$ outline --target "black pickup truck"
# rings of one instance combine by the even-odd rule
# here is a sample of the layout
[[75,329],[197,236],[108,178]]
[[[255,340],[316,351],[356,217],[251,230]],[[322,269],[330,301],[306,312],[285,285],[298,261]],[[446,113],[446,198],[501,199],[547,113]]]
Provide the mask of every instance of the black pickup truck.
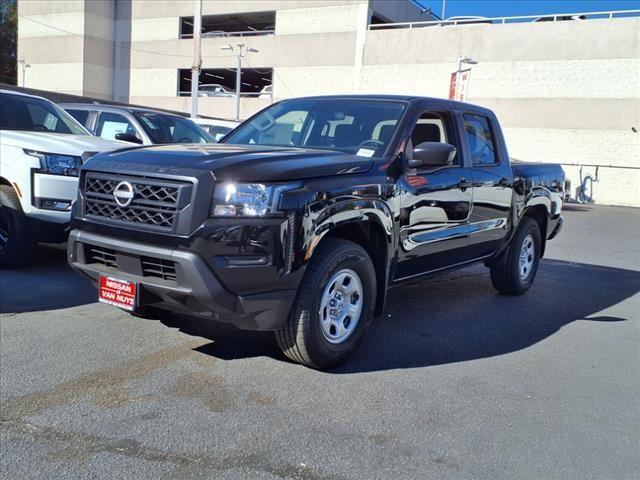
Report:
[[329,368],[343,362],[355,349],[371,323],[384,309],[387,289],[445,270],[484,261],[496,289],[506,294],[523,294],[532,284],[547,241],[560,231],[565,174],[558,165],[510,163],[501,128],[493,112],[478,106],[436,99],[401,96],[335,96],[293,99],[274,104],[247,120],[218,144],[195,144],[137,147],[94,156],[81,168],[79,197],[75,203],[68,252],[69,264],[97,284],[99,299],[141,316],[156,316],[168,310],[231,323],[241,329],[273,331],[285,356],[314,368]]

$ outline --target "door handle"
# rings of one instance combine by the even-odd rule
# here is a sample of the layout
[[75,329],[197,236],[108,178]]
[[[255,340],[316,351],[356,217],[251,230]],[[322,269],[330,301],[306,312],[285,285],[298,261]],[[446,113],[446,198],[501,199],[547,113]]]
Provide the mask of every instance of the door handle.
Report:
[[463,189],[470,188],[474,185],[473,184],[472,182],[465,179],[466,178],[461,178],[457,185],[458,188]]

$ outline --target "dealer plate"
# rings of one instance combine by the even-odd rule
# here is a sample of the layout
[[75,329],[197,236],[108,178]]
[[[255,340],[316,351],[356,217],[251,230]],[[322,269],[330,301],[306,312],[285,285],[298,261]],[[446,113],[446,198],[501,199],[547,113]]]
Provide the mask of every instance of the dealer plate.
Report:
[[106,303],[132,312],[136,306],[136,301],[137,285],[133,282],[108,276],[101,276],[99,288],[99,302]]

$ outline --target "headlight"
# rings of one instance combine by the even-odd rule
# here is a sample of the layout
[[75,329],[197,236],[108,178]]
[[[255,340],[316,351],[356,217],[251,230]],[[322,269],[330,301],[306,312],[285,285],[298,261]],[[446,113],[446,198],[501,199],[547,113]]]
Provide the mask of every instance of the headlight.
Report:
[[26,154],[40,159],[41,168],[41,172],[44,173],[56,175],[73,176],[78,176],[80,168],[82,164],[81,158],[72,156],[54,154],[34,151],[25,149],[24,151]]
[[213,196],[212,215],[217,216],[263,216],[272,210],[272,203],[275,187],[262,184],[227,183],[216,185]]

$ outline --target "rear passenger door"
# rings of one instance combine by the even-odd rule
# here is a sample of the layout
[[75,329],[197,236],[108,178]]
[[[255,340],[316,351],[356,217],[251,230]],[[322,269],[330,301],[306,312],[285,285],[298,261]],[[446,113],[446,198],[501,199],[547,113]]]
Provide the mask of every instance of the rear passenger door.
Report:
[[433,166],[419,169],[415,171],[407,170],[404,180],[406,191],[402,193],[400,221],[400,238],[401,248],[396,273],[396,279],[401,280],[463,262],[468,259],[468,222],[471,209],[472,192],[471,171],[464,163],[464,158],[460,150],[460,139],[456,137],[455,118],[451,112],[427,111],[421,113],[416,121],[405,149],[405,156],[411,158],[413,147],[423,142],[439,142],[453,144],[458,150],[453,164],[445,166]]
[[511,167],[507,157],[499,127],[494,117],[472,112],[467,112],[462,115],[467,155],[471,162],[473,183],[473,204],[469,221],[469,248],[475,258],[491,255],[506,236],[513,192]]

